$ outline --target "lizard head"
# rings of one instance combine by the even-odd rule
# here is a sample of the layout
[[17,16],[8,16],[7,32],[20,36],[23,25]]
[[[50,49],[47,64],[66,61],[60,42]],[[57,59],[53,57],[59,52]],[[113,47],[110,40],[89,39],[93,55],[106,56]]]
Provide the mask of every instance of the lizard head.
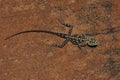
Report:
[[87,39],[87,45],[90,47],[96,47],[97,46],[97,42],[96,39],[92,38],[88,38],[90,39]]

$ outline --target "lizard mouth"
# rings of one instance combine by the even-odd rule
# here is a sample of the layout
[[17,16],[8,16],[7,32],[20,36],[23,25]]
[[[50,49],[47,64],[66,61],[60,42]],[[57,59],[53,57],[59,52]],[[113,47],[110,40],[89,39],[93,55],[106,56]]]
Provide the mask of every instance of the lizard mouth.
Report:
[[99,46],[97,45],[87,45],[92,48],[93,46],[93,48]]

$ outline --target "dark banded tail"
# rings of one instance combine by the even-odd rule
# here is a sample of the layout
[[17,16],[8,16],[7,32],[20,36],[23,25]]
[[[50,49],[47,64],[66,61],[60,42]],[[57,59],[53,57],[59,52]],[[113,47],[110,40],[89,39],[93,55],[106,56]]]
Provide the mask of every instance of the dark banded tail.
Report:
[[62,33],[58,33],[49,31],[41,30],[30,30],[26,31],[23,31],[12,35],[4,39],[6,40],[18,35],[25,33],[29,33],[34,32],[38,33],[39,32],[51,34],[58,36],[62,38],[65,38],[66,34]]

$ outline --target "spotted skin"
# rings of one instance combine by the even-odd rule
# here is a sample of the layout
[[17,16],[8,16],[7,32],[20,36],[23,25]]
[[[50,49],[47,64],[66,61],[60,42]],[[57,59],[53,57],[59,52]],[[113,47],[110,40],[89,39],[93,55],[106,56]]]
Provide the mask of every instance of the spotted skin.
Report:
[[67,27],[69,27],[69,30],[67,34],[54,32],[42,30],[30,30],[17,33],[10,36],[5,39],[6,40],[7,40],[17,35],[24,33],[37,32],[41,32],[50,34],[58,36],[65,39],[62,44],[54,44],[51,46],[59,47],[60,48],[64,47],[68,42],[74,43],[72,44],[77,45],[81,50],[81,46],[82,47],[86,46],[93,47],[97,46],[97,42],[94,38],[90,38],[83,34],[80,35],[76,34],[72,35],[71,33],[72,33],[73,26],[70,24],[66,24],[62,18],[60,21],[61,24]]

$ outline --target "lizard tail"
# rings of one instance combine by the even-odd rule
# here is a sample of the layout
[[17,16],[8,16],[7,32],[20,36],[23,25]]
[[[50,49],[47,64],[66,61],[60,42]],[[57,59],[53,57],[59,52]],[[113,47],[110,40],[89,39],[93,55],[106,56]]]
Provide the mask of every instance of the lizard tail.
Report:
[[30,30],[26,31],[23,31],[12,35],[4,39],[6,40],[18,35],[25,33],[36,32],[40,32],[52,34],[58,36],[62,37],[63,34],[62,33],[58,33],[49,31],[39,30]]

